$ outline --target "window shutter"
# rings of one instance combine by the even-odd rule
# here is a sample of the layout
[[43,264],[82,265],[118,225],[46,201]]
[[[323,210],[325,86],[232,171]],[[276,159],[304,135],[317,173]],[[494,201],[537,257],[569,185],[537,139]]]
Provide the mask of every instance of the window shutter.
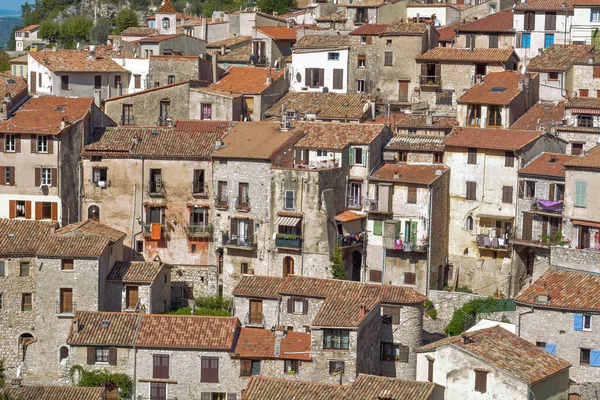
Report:
[[52,203],[51,204],[51,218],[53,221],[57,221],[58,219],[58,215],[57,204],[58,203],[54,202]]
[[573,329],[576,331],[582,331],[583,329],[583,315],[581,314],[574,314],[574,325]]
[[373,235],[377,235],[380,236],[382,235],[383,221],[375,220],[374,222]]
[[87,365],[93,365],[95,362],[95,348],[90,346],[91,347],[87,347]]
[[5,185],[5,167],[0,167],[0,185]]
[[324,81],[324,69],[319,69],[319,85],[321,86],[325,86]]
[[15,167],[6,167],[9,168],[10,177],[11,181],[10,182],[10,186],[15,186],[16,184],[16,178],[15,171]]
[[517,48],[521,48],[522,35],[520,32],[516,34],[515,43],[515,47]]
[[288,298],[287,303],[287,311],[288,313],[292,313],[294,312],[293,305],[293,300],[292,298]]
[[5,147],[4,140],[4,134],[0,134],[0,152],[4,152]]
[[366,39],[366,44],[371,44],[372,42],[372,38],[371,36],[367,36]]
[[109,348],[109,365],[117,365],[117,349],[113,347]]
[[30,136],[30,152],[33,154],[37,153],[37,136],[33,134],[31,135]]
[[349,165],[352,166],[354,165],[354,155],[355,149],[351,147],[350,149],[349,147]]
[[58,182],[58,177],[57,168],[52,168],[51,175],[51,185],[52,187],[56,187]]
[[25,216],[27,219],[31,219],[31,201],[26,201],[25,204],[26,209],[25,214]]
[[382,271],[376,270],[370,270],[369,273],[369,281],[372,282],[376,282],[381,283],[382,281]]
[[42,214],[42,203],[38,201],[36,202],[35,211],[35,220],[41,220]]
[[545,348],[547,352],[553,355],[556,355],[556,344],[551,344],[547,343]]
[[248,240],[251,242],[253,242],[254,232],[254,222],[251,218],[249,221],[248,219]]
[[308,314],[308,301],[309,300],[305,299],[303,301],[303,313],[304,315]]
[[35,168],[35,186],[38,187],[40,186],[41,180],[41,169],[39,168]]
[[[427,75],[427,64],[421,64],[421,75],[422,77],[426,77]],[[426,83],[426,78],[424,78],[423,79]]]
[[309,68],[305,68],[305,86],[309,87],[311,86],[310,77],[310,73],[311,69]]
[[365,166],[366,166],[366,159],[367,149],[363,149],[362,154],[362,165]]
[[[19,134],[15,135],[15,151],[16,153],[20,153],[21,151],[21,139]],[[2,151],[1,149],[0,151]]]
[[231,220],[230,227],[230,235],[237,235],[237,219],[232,218]]
[[53,154],[53,143],[54,141],[52,136],[48,135],[47,140],[47,150],[48,154]]
[[600,350],[590,350],[590,366],[599,367],[600,367]]
[[524,198],[524,195],[525,181],[519,181],[518,192],[518,197],[520,198]]
[[441,75],[441,64],[435,64],[435,78],[438,79]]
[[16,216],[16,201],[14,200],[9,200],[9,217],[10,219],[14,219]]
[[343,69],[334,69],[333,72],[333,89],[339,89],[339,90],[343,89]]

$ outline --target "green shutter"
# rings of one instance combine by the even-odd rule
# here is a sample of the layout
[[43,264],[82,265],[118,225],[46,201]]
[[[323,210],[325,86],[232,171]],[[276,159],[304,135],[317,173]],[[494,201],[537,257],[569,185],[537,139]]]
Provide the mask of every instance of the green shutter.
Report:
[[584,207],[586,207],[587,199],[587,183],[585,182],[576,182],[576,191],[575,206]]
[[349,165],[352,166],[354,165],[354,155],[355,149],[351,147],[350,149],[349,147]]
[[362,155],[362,165],[365,166],[366,166],[366,156],[367,150],[363,148]]
[[375,220],[374,222],[373,233],[374,235],[381,236],[382,234],[382,230],[383,222],[381,221]]
[[411,225],[410,227],[411,231],[410,235],[410,239],[414,247],[415,245],[416,247],[417,239],[417,234],[416,234],[418,227],[418,221],[411,221]]

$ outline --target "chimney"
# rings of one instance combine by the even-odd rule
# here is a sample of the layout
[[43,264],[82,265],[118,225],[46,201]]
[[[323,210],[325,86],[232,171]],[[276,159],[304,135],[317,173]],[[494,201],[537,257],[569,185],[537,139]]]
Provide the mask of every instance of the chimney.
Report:
[[207,41],[207,34],[208,28],[207,23],[207,19],[206,17],[202,17],[201,21],[202,23],[201,30],[200,39]]
[[524,88],[524,78],[523,80],[519,79],[518,83],[518,87],[519,91],[522,91]]
[[7,93],[1,107],[0,112],[0,121],[8,119],[9,113],[10,103],[11,105],[12,99],[10,93]]
[[271,73],[270,66],[268,69],[267,76],[265,84],[265,86],[268,86],[272,84],[273,83],[273,79],[271,75]]
[[218,57],[218,53],[214,53],[212,59],[212,82],[213,84],[217,82],[218,80],[217,73]]
[[359,316],[361,319],[365,317],[366,313],[366,309],[364,304],[361,304],[360,307]]
[[50,234],[54,234],[56,231],[56,225],[53,224],[50,228]]
[[226,46],[222,45],[220,51],[221,49],[220,53],[221,55],[225,55],[226,53]]
[[74,333],[78,333],[80,328],[78,320],[73,319],[72,324],[72,332]]
[[542,131],[542,126],[541,119],[537,119],[537,123],[536,130],[540,131],[541,129]]
[[63,130],[70,124],[67,116],[63,116],[60,126],[61,130]]

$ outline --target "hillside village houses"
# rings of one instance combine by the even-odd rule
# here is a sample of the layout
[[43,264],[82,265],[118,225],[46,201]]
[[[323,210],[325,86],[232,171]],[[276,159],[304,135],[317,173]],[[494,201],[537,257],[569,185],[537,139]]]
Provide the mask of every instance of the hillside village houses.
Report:
[[[196,16],[167,0],[158,7],[105,43],[81,43],[75,50],[43,42],[37,25],[18,28],[10,71],[0,73],[0,226],[0,355],[6,379],[0,391],[18,399],[109,399],[124,393],[125,386],[77,387],[83,371],[114,374],[131,383],[130,399],[259,400],[279,398],[418,399],[595,399],[599,388],[600,345],[595,337],[600,236],[596,183],[600,172],[600,47],[600,7],[593,0],[440,2],[353,0],[299,3],[283,15],[253,7]],[[494,304],[499,311],[468,312],[474,303]]]

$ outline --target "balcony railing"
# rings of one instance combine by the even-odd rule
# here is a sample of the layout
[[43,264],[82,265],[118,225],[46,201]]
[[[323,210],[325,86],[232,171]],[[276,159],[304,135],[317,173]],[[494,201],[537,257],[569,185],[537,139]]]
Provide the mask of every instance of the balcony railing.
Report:
[[252,235],[243,236],[235,235],[229,235],[228,233],[224,233],[222,239],[223,246],[229,247],[233,247],[237,248],[242,249],[252,250],[256,248],[255,237]]
[[256,315],[252,315],[249,313],[247,313],[244,319],[244,325],[261,326],[265,327],[265,322],[264,315],[262,314]]
[[250,206],[250,200],[247,198],[238,198],[236,201],[236,210],[239,211],[250,211],[251,207]]
[[190,224],[186,226],[186,237],[212,237],[213,227],[211,224]]
[[501,251],[509,251],[511,247],[510,245],[510,241],[508,238],[504,238],[503,235],[490,236],[489,234],[480,234],[482,233],[476,235],[475,242],[478,248],[483,249],[487,249]]
[[291,248],[300,249],[302,246],[302,238],[296,235],[278,234],[276,237],[276,247]]
[[[154,223],[147,223],[142,225],[143,229],[142,234],[145,237],[152,237],[152,226],[156,224]],[[161,237],[167,237],[169,236],[169,232],[168,227],[165,223],[159,225],[161,225]]]
[[205,182],[197,182],[191,185],[191,187],[192,195],[198,197],[205,197],[209,195],[208,188],[208,184]]
[[362,208],[362,197],[360,196],[348,196],[347,199],[347,207],[350,208]]
[[340,248],[344,247],[348,247],[362,244],[364,240],[364,236],[363,232],[358,234],[346,235],[338,235],[338,245]]
[[122,116],[120,120],[120,125],[135,125],[135,117],[133,116]]
[[220,210],[227,210],[229,206],[228,197],[226,194],[219,194],[215,200],[215,208],[216,208]]
[[72,300],[71,304],[61,304],[61,301],[56,301],[56,314],[74,314],[76,310],[76,302]]
[[150,181],[148,184],[148,195],[152,197],[164,197],[166,193],[164,185],[164,181],[158,182],[154,181]]
[[441,78],[440,76],[430,75],[421,75],[420,78],[420,85],[423,86],[441,86]]

